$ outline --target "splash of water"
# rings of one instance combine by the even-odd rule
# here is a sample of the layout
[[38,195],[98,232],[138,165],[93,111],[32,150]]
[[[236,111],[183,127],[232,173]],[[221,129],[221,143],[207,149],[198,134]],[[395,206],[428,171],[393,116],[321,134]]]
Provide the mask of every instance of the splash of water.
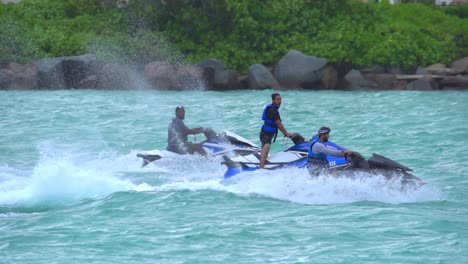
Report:
[[243,173],[225,181],[223,176],[225,169],[220,157],[205,158],[197,155],[166,155],[166,159],[159,160],[141,169],[141,161],[136,156],[136,150],[124,155],[107,150],[99,154],[85,152],[78,148],[58,146],[49,143],[40,145],[40,159],[31,171],[20,170],[6,166],[0,166],[0,205],[14,206],[45,203],[50,205],[74,202],[88,198],[98,198],[122,191],[146,191],[159,192],[187,190],[195,191],[208,190],[233,193],[242,196],[259,196],[303,204],[331,204],[350,203],[362,201],[374,201],[394,204],[431,201],[443,199],[439,191],[428,184],[415,188],[403,185],[398,179],[388,180],[382,175],[369,176],[364,174],[353,178],[327,176],[311,177],[306,169],[292,168],[274,171],[262,170]]
[[141,191],[152,190],[146,183],[135,184],[128,180],[119,178],[118,173],[105,167],[95,165],[96,160],[87,161],[83,159],[82,155],[73,155],[72,149],[65,152],[55,149],[50,146],[40,150],[41,156],[34,168],[30,172],[17,170],[6,166],[0,167],[0,205],[16,206],[17,205],[52,204],[65,204],[86,198],[94,198],[103,197],[112,193],[120,191]]
[[[186,65],[185,59],[181,52],[171,45],[167,39],[160,33],[147,30],[143,26],[130,35],[109,37],[92,39],[88,43],[87,48],[88,52],[95,54],[98,60],[105,63],[102,75],[105,77],[99,80],[101,88],[116,89],[138,89],[147,88],[185,90],[205,90],[206,86],[200,71],[192,67]],[[148,79],[145,67],[152,63],[157,63],[159,68],[159,77],[157,80]],[[152,67],[153,72],[158,70]]]

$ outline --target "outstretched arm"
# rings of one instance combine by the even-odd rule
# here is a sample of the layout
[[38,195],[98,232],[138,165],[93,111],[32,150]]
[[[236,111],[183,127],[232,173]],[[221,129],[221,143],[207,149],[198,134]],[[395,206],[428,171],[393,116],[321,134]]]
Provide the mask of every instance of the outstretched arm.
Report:
[[188,134],[196,134],[203,133],[207,130],[201,127],[200,128],[196,128],[188,129]]
[[184,128],[183,128],[185,133],[188,134],[197,134],[206,132],[206,129],[202,128],[203,127],[195,128],[191,128],[191,129],[186,126],[185,125],[184,123]]
[[325,146],[326,145],[319,143],[317,143],[313,145],[312,150],[315,153],[322,153],[330,156],[341,157],[351,155],[352,152],[348,150],[338,150],[333,148],[329,148]]
[[287,131],[281,121],[282,120],[277,119],[275,122],[278,127],[279,130],[283,133],[285,137],[291,137],[291,134],[287,132]]

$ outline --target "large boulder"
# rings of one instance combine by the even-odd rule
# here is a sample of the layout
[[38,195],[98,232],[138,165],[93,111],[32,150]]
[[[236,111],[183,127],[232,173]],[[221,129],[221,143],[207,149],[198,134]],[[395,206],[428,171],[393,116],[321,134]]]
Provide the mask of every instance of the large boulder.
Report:
[[59,58],[50,58],[42,59],[37,62],[38,78],[37,88],[42,89],[64,89],[66,85],[65,84],[65,79],[63,71],[63,58],[57,57]]
[[156,61],[149,63],[145,66],[144,71],[144,75],[148,83],[150,88],[154,89],[163,90],[177,90],[176,85],[176,68],[171,64],[167,62],[163,61]]
[[419,67],[418,67],[415,72],[416,75],[430,75],[430,74],[425,68]]
[[344,76],[345,83],[346,87],[344,88],[351,90],[360,90],[377,89],[378,85],[374,82],[368,80],[364,78],[360,71],[353,69]]
[[78,88],[81,89],[94,89],[98,88],[98,76],[96,75],[91,75],[87,77],[86,78],[81,80],[78,84]]
[[97,80],[96,88],[101,89],[111,90],[118,89],[134,89],[144,87],[145,82],[142,77],[138,74],[136,70],[132,69],[130,66],[122,64],[105,64],[99,72]]
[[273,76],[269,69],[264,66],[265,65],[259,64],[254,64],[249,67],[247,81],[249,90],[250,89],[258,90],[261,89],[271,89],[276,90],[280,89],[280,85],[276,79]]
[[380,90],[401,90],[405,89],[406,85],[406,81],[402,81],[398,80],[396,75],[394,74],[390,74],[386,73],[388,74],[364,74],[364,78],[376,84],[377,86],[376,88]]
[[48,58],[37,61],[38,79],[37,87],[40,89],[68,89],[79,88],[80,81],[92,75],[96,74],[99,68],[95,55],[91,54],[85,54],[85,55],[65,57]]
[[10,89],[29,90],[35,88],[38,80],[37,75],[37,69],[35,63],[24,64],[20,64],[12,62],[7,64],[4,68],[0,69],[0,89]]
[[297,50],[292,50],[282,57],[275,67],[274,76],[282,86],[291,89],[299,89],[297,88],[311,89],[316,88],[322,77],[322,72],[329,62],[325,59],[312,56],[308,56]]
[[7,89],[9,85],[10,80],[8,76],[8,72],[6,70],[2,69],[0,69],[0,89]]
[[201,68],[204,77],[213,78],[205,80],[209,90],[220,90],[218,91],[227,90],[233,90],[240,89],[240,83],[238,79],[238,73],[234,71],[227,68],[221,61],[214,59],[207,59],[196,64],[197,67]]
[[179,65],[176,69],[176,83],[175,88],[178,90],[206,90],[206,85],[203,74],[203,71],[199,68],[193,65]]
[[223,62],[213,58],[209,58],[211,59],[203,60],[195,65],[201,68],[212,68],[216,71],[225,70],[227,69]]
[[440,81],[440,85],[443,90],[456,89],[467,89],[468,91],[468,76],[456,75],[458,76],[450,76],[446,77]]
[[429,67],[424,68],[425,71],[430,74],[442,76],[445,76],[453,73],[453,70],[449,68],[447,68],[445,64],[437,63],[438,64],[434,64],[427,66]]
[[238,77],[238,73],[232,70],[227,69],[223,71],[215,72],[215,76],[213,84],[213,90],[220,90],[218,91],[227,90],[235,90],[240,89],[240,83]]
[[333,66],[329,65],[322,71],[321,86],[324,89],[336,89],[338,85],[339,80],[338,79],[338,74],[336,70]]
[[407,84],[406,89],[407,90],[439,90],[439,86],[438,84],[431,76],[427,75],[420,78]]
[[96,75],[100,67],[100,65],[97,61],[95,54],[83,54],[85,55],[67,57],[63,57],[62,65],[63,72],[64,74],[65,88],[71,89],[82,88],[94,88],[90,87],[82,86],[83,82],[82,81],[93,75]]
[[468,73],[468,57],[464,57],[466,58],[463,58],[453,62],[451,65],[451,67],[455,72],[460,73]]

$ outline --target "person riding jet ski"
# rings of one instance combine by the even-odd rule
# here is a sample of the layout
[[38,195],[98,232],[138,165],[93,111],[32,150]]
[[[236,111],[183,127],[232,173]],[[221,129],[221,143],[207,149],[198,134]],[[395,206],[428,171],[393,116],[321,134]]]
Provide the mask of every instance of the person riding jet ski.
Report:
[[[164,157],[175,157],[172,155],[190,155],[198,153],[207,158],[220,155],[227,155],[231,157],[247,155],[261,151],[256,144],[232,132],[226,130],[219,134],[209,128],[189,128],[184,124],[185,112],[183,105],[175,108],[175,118],[173,118],[168,127],[168,143],[166,151],[155,150],[138,153],[136,157],[143,159],[142,167],[147,165]],[[188,134],[197,134],[202,132],[207,139],[199,143],[193,143],[188,140]]]
[[314,137],[310,146],[308,153],[308,168],[311,174],[317,174],[320,170],[329,168],[329,163],[327,157],[328,156],[343,157],[347,157],[353,154],[353,152],[348,150],[341,150],[335,149],[330,147],[325,144],[329,140],[331,129],[324,126],[319,129],[316,137]]
[[168,145],[166,150],[180,154],[193,154],[196,152],[204,156],[208,155],[201,145],[202,144],[193,143],[188,141],[188,134],[196,134],[208,132],[203,128],[193,128],[191,129],[186,126],[183,121],[185,118],[185,110],[183,106],[178,106],[175,110],[175,116],[172,120],[168,127]]
[[[203,144],[188,142],[188,134],[211,133],[210,129],[200,128],[194,128],[190,129],[184,124],[185,114],[185,110],[183,106],[177,106],[175,109],[175,116],[170,123],[168,127],[168,146],[165,150],[180,154],[193,154],[196,152],[206,157],[207,154],[202,145]],[[136,156],[143,159],[143,167],[154,161],[161,159],[161,156],[157,154],[144,154],[138,153]]]

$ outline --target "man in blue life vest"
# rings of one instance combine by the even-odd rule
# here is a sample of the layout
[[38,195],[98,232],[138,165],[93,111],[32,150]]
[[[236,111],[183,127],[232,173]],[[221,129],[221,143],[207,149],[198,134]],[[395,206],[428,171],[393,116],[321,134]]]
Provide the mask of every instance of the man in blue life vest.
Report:
[[183,106],[176,106],[175,113],[176,117],[172,119],[171,123],[169,124],[168,131],[168,145],[166,150],[180,154],[193,154],[197,152],[204,156],[208,155],[200,144],[193,143],[188,141],[188,134],[194,134],[205,133],[207,129],[199,128],[195,128],[191,129],[186,126],[183,121],[185,118],[185,110]]
[[260,140],[262,145],[260,161],[259,168],[264,168],[269,151],[272,140],[274,143],[279,129],[283,133],[285,137],[291,137],[291,134],[287,132],[280,118],[279,109],[281,105],[282,101],[281,97],[279,93],[274,93],[271,95],[272,103],[266,106],[263,112],[262,119],[264,122],[260,132]]
[[339,150],[329,147],[325,143],[329,140],[331,129],[328,127],[321,127],[318,131],[317,136],[313,140],[308,153],[308,167],[310,172],[316,172],[322,169],[325,169],[329,167],[329,162],[328,164],[327,156],[343,157],[347,156],[352,155],[353,152],[348,150]]

